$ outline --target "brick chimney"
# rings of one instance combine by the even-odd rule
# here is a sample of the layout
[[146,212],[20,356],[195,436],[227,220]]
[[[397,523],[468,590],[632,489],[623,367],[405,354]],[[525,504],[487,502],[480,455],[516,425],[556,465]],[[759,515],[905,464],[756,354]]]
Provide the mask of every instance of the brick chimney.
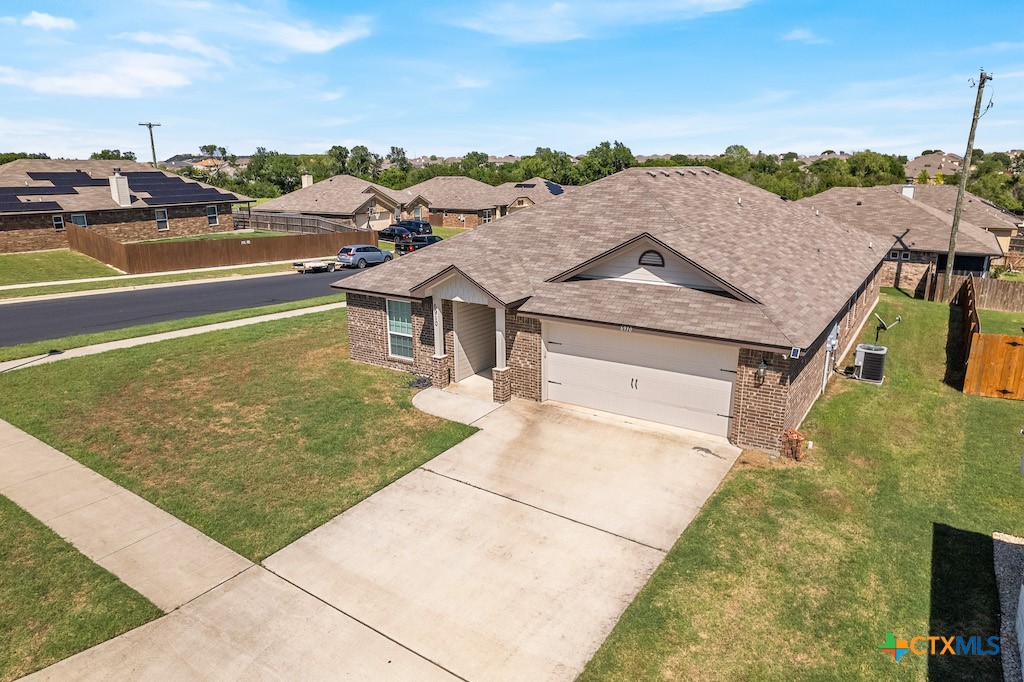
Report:
[[313,184],[313,176],[310,174],[305,174],[301,176],[301,188],[307,188]]
[[132,201],[128,184],[127,178],[121,175],[119,168],[114,168],[114,175],[109,178],[112,199],[122,208],[126,208],[132,206]]

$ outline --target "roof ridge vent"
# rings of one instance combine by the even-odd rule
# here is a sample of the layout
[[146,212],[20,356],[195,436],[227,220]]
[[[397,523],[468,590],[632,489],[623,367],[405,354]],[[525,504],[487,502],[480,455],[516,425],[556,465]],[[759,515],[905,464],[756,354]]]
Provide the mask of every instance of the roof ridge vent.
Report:
[[650,177],[655,178],[657,177],[656,173],[652,171],[646,171],[646,172]]
[[677,170],[675,171],[679,176],[684,177],[685,177],[685,173],[684,172],[680,170]]
[[710,172],[707,171],[702,169],[702,173],[707,176],[710,176]]
[[687,171],[692,175],[695,176],[697,175],[696,171],[692,170]]
[[665,177],[670,177],[670,175],[669,173],[665,171],[661,171],[661,174]]

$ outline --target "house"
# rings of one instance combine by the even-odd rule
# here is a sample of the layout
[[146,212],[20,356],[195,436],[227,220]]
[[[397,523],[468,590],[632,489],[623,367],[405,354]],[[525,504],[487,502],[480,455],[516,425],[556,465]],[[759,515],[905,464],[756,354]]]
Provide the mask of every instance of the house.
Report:
[[[924,278],[928,269],[944,271],[946,267],[953,212],[936,207],[946,205],[951,197],[955,203],[956,188],[892,185],[871,187],[836,187],[797,202],[824,215],[874,235],[886,255],[881,277],[881,285],[923,292]],[[970,195],[965,198],[965,209],[960,222],[954,270],[961,273],[969,272],[986,277],[992,260],[1004,254],[995,235],[970,221],[966,206],[971,206],[971,218],[987,212],[978,196]]]
[[417,193],[406,190],[395,190],[349,175],[337,175],[313,184],[311,175],[303,178],[303,187],[288,194],[253,207],[253,214],[299,214],[325,217],[352,222],[357,228],[380,230],[401,219],[427,219],[430,203]]
[[905,163],[905,174],[908,183],[917,183],[922,170],[927,173],[931,181],[942,185],[943,178],[952,176],[960,172],[964,157],[951,153],[947,154],[941,151],[936,151],[931,153],[919,156]]
[[832,374],[832,367],[855,338],[878,297],[877,275],[886,249],[869,235],[705,166],[652,169],[632,168],[579,188],[554,201],[549,201],[369,271],[359,273],[333,285],[347,293],[350,355],[358,361],[429,376],[436,388],[478,376],[491,380],[494,400],[556,401],[682,427],[728,439],[741,447],[779,450],[784,430],[798,426]]
[[507,212],[509,199],[506,192],[486,183],[465,176],[438,176],[408,188],[406,191],[422,197],[429,203],[429,219],[432,226],[454,228],[474,228],[480,225],[489,223]]
[[540,177],[536,177],[520,182],[510,182],[499,185],[497,188],[506,192],[507,214],[542,203],[556,197],[561,196],[568,190],[575,189],[571,186],[563,186]]
[[231,204],[252,200],[184,177],[130,161],[19,159],[0,166],[0,252],[14,252],[68,247],[65,226],[71,224],[89,228],[117,241],[127,241],[233,230]]
[[[1011,240],[1019,234],[1020,228],[1024,226],[1024,219],[991,202],[969,192],[965,192],[961,219],[990,232],[995,236],[1003,252],[1008,254],[1012,249]],[[951,219],[955,208],[957,187],[945,185],[935,186],[927,185],[912,188],[913,198],[946,213]]]

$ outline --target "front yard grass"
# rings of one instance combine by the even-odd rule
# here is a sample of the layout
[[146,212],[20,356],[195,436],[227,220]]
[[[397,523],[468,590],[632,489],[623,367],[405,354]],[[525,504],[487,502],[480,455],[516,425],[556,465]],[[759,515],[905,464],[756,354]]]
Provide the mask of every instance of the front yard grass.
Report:
[[475,429],[420,413],[411,406],[410,375],[348,360],[346,311],[337,310],[159,343],[0,374],[0,416],[257,562],[473,433]]
[[4,644],[0,648],[0,680],[13,680],[136,627],[161,615],[157,607],[96,564],[8,499],[0,496],[0,631],[4,636]]
[[[17,289],[0,290],[0,298],[17,298],[115,288],[139,286],[149,284],[222,278],[233,276],[259,275],[292,270],[292,263],[288,262],[268,265],[242,266],[235,268],[166,274],[159,274],[142,277],[128,276],[119,276],[93,282],[82,282],[71,284],[57,284],[48,286],[28,287]],[[121,275],[114,270],[114,275]]]
[[97,344],[196,327],[212,324],[340,302],[345,300],[345,294],[335,294],[303,300],[224,312],[147,324],[100,332],[27,343],[12,346],[0,347],[0,362],[46,354],[51,350],[67,350]]
[[[886,292],[877,311],[888,321],[901,314],[904,322],[881,336],[889,350],[885,385],[877,386],[836,378],[800,429],[816,444],[803,464],[746,454],[676,544],[587,667],[581,680],[660,679],[1002,679],[998,656],[905,656],[899,664],[877,650],[889,631],[906,640],[919,635],[999,635],[990,534],[996,530],[1024,536],[1024,490],[1020,469],[1024,405],[1018,401],[966,396],[944,383],[949,307]],[[873,341],[874,325],[868,325],[862,340]]]
[[85,255],[66,249],[6,254],[0,254],[0,286],[38,282],[118,276],[121,272]]
[[979,309],[978,313],[982,332],[988,334],[1002,334],[1016,336],[1024,336],[1024,313],[1017,313]]

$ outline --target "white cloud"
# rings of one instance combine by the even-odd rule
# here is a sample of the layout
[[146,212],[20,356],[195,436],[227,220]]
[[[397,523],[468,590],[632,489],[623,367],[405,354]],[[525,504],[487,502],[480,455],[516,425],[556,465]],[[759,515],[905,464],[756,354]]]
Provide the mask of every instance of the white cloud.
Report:
[[59,17],[36,11],[32,11],[27,16],[22,19],[21,23],[26,26],[32,26],[40,28],[47,31],[52,30],[72,30],[76,28],[76,22],[69,18],[63,17]]
[[486,11],[455,22],[457,26],[500,37],[514,43],[538,43],[570,41],[585,38],[626,25],[638,25],[692,19],[706,14],[737,9],[749,4],[750,0],[664,0],[583,2],[579,1],[546,1],[528,0],[524,2],[508,2],[497,5]]
[[232,60],[226,51],[184,33],[168,34],[159,34],[142,31],[122,34],[118,37],[146,45],[162,45],[189,52],[211,59],[224,64],[230,64]]
[[186,86],[192,82],[193,75],[202,73],[205,65],[191,58],[136,51],[116,51],[100,53],[59,70],[50,72],[33,72],[0,66],[0,83],[24,88],[37,93],[94,97],[129,98],[142,97],[150,92]]
[[245,22],[250,32],[248,36],[252,40],[265,42],[297,52],[310,53],[326,53],[339,46],[371,35],[370,21],[369,17],[354,17],[345,26],[331,30],[317,28],[305,22],[287,22],[262,19]]
[[807,44],[825,44],[829,42],[828,40],[818,36],[810,30],[801,28],[795,28],[781,37],[783,41],[801,42]]
[[491,83],[488,80],[476,77],[467,76],[460,74],[456,74],[454,81],[454,87],[461,89],[475,89],[487,87]]
[[338,90],[330,91],[319,93],[317,99],[326,102],[336,101],[341,99],[346,96],[346,92],[343,88]]

